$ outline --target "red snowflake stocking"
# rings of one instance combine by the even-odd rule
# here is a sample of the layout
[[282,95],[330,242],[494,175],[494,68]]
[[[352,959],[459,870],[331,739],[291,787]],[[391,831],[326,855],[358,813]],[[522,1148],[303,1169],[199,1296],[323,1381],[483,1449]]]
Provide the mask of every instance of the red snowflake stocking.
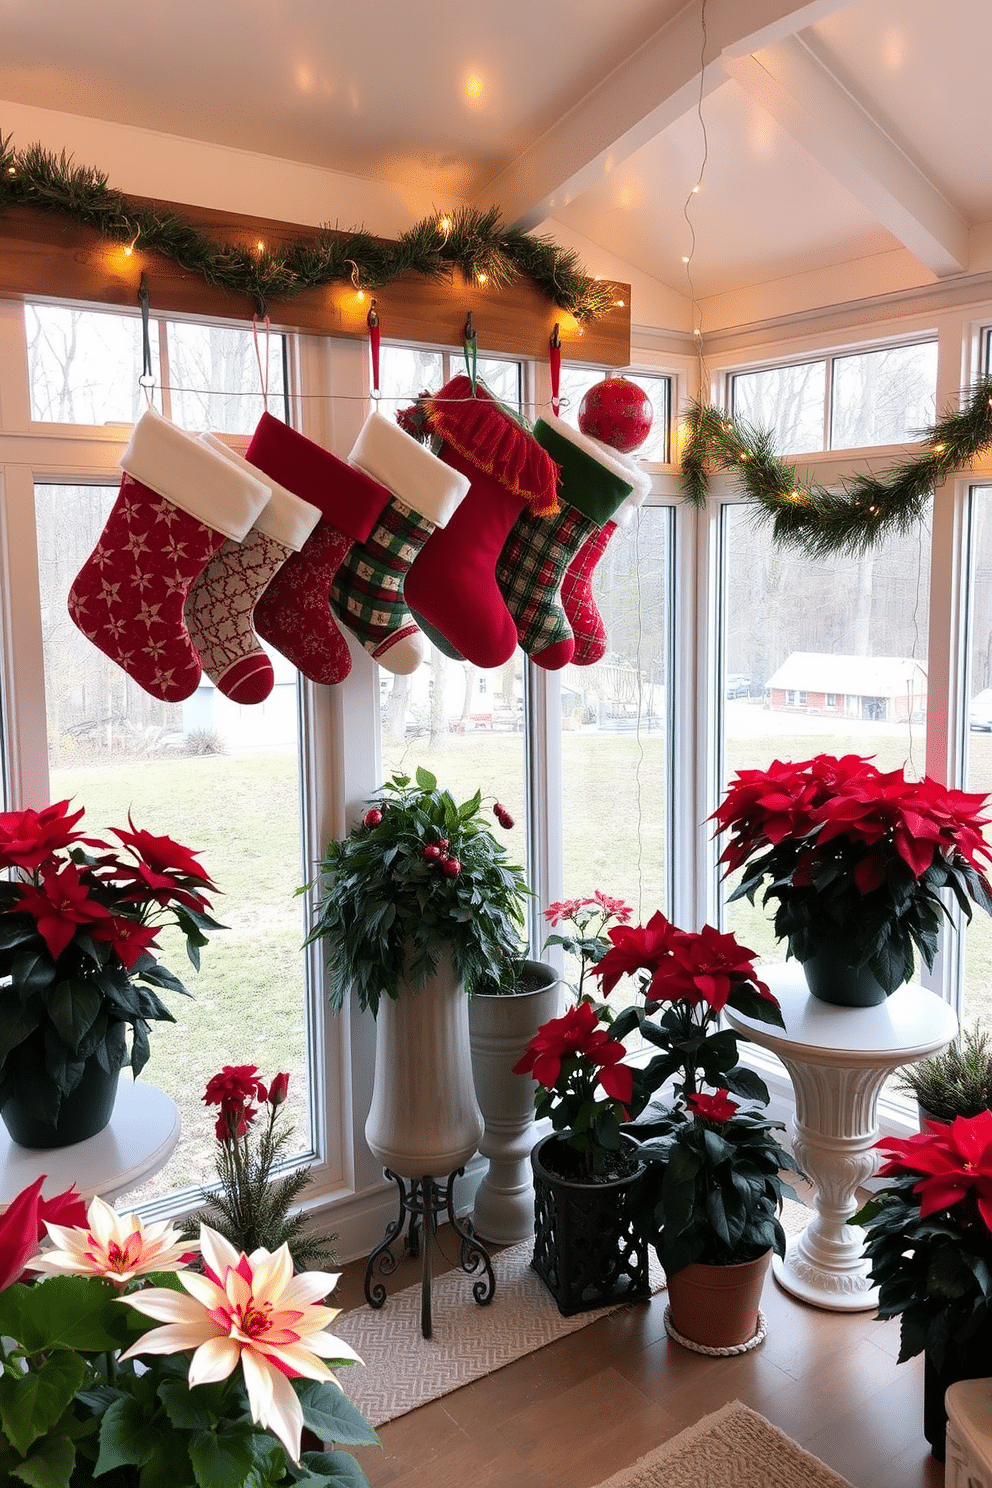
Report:
[[120,491],[98,543],[74,581],[68,596],[69,614],[80,630],[148,693],[165,702],[179,702],[193,694],[201,677],[201,662],[183,620],[187,592],[226,538],[241,541],[266,502],[268,492],[262,483],[149,409],[137,424],[121,461],[123,473]]
[[239,704],[261,703],[273,689],[274,675],[271,661],[259,643],[252,624],[253,611],[261,595],[291,554],[299,551],[321,516],[319,510],[258,470],[212,435],[203,435],[201,440],[254,478],[261,479],[270,497],[243,542],[225,541],[190,590],[185,604],[185,617],[190,636],[199,653],[203,671],[227,697]]
[[[593,574],[618,526],[627,525],[644,499],[649,485],[644,473],[634,467],[639,483],[617,511],[615,520],[611,520],[586,540],[567,569],[561,587],[560,602],[574,635],[574,650],[571,660],[575,665],[586,666],[599,662],[606,653],[608,642],[606,629],[594,598],[592,586]],[[533,658],[539,664],[544,664],[539,654]]]
[[349,457],[349,462],[383,484],[392,494],[367,541],[355,544],[339,569],[330,593],[331,606],[341,622],[348,626],[381,666],[399,675],[413,672],[425,657],[424,637],[404,601],[404,581],[409,568],[434,529],[447,524],[468,489],[469,481],[379,413],[371,413]]
[[321,517],[300,550],[289,557],[269,584],[254,609],[255,630],[312,681],[330,686],[343,680],[352,669],[349,649],[331,614],[328,597],[338,571],[354,542],[367,540],[390,494],[385,487],[265,412],[247,450],[247,460],[319,510]]
[[474,397],[468,376],[456,376],[426,403],[427,426],[443,440],[441,459],[471,482],[470,489],[445,527],[438,527],[429,537],[405,577],[405,596],[410,609],[449,642],[455,653],[482,668],[496,668],[508,660],[516,646],[516,625],[504,602],[495,575],[496,562],[511,527],[525,508],[541,514],[556,511],[557,465],[530,434],[480,384]]

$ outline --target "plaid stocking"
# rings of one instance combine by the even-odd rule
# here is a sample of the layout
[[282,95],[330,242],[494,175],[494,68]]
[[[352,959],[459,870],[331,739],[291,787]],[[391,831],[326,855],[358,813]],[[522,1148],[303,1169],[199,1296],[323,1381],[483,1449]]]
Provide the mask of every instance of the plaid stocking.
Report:
[[615,452],[550,415],[534,424],[534,437],[561,467],[561,512],[550,520],[525,512],[517,520],[496,563],[496,579],[514,621],[520,646],[539,664],[550,671],[561,668],[573,657],[574,645],[572,629],[557,596],[567,568],[583,544],[597,533],[633,490],[629,462],[622,463]]
[[379,664],[398,675],[413,672],[425,657],[424,638],[404,602],[404,576],[435,527],[445,527],[468,489],[469,482],[413,438],[375,412],[368,419],[348,460],[393,492],[367,541],[356,543],[338,571],[330,592],[331,607],[341,622],[349,627]]
[[[566,571],[561,588],[561,603],[574,635],[574,652],[571,660],[575,665],[586,666],[595,664],[604,657],[608,644],[606,630],[592,592],[592,575],[618,526],[627,525],[644,499],[650,483],[645,473],[631,463],[631,473],[638,483],[616,514],[616,520],[610,520],[583,543]],[[541,652],[533,658],[538,665],[547,666]]]
[[123,474],[120,491],[98,543],[71,586],[68,598],[69,615],[81,631],[149,694],[165,702],[179,702],[192,695],[201,680],[201,662],[183,619],[187,594],[225,538],[240,542],[265,504],[268,492],[263,484],[150,409],[140,419],[121,460]]

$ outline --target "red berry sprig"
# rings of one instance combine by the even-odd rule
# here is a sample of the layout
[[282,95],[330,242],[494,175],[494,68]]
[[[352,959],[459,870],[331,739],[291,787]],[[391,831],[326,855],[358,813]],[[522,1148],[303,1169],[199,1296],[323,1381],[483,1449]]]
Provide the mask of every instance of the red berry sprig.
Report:
[[506,807],[499,802],[496,802],[493,808],[494,814],[499,824],[505,829],[511,829],[514,825],[514,819]]
[[435,861],[440,859],[442,855],[442,850],[438,844],[427,844],[423,850],[423,857],[430,861]]
[[374,828],[381,824],[383,817],[382,811],[376,808],[371,808],[365,814],[363,818],[363,822],[366,828]]
[[442,858],[440,866],[444,874],[450,878],[460,875],[461,870],[461,865],[458,859],[452,856]]

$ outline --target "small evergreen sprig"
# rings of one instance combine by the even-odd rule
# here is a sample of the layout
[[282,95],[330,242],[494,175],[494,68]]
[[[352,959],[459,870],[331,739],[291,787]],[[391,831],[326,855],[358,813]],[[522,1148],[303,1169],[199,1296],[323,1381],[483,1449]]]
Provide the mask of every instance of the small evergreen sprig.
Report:
[[[295,1270],[321,1269],[335,1260],[334,1235],[324,1236],[307,1232],[306,1214],[288,1212],[309,1183],[310,1167],[295,1168],[278,1179],[272,1173],[284,1155],[293,1130],[292,1126],[275,1127],[288,1090],[288,1074],[278,1073],[267,1087],[258,1079],[256,1066],[227,1066],[208,1082],[203,1102],[221,1106],[215,1129],[218,1145],[216,1168],[221,1187],[216,1190],[203,1190],[207,1208],[188,1219],[182,1236],[193,1241],[204,1222],[248,1256],[261,1247],[271,1252],[287,1243]],[[253,1100],[266,1107],[267,1118],[260,1132],[252,1130],[259,1111]]]
[[[508,862],[505,851],[481,817],[481,791],[460,806],[427,769],[417,768],[415,782],[403,775],[392,776],[345,839],[331,842],[319,866],[323,885],[313,928],[305,944],[320,942],[325,946],[330,982],[329,1001],[334,1012],[342,1008],[352,986],[362,1008],[377,1012],[381,995],[396,998],[401,982],[419,990],[437,972],[443,950],[449,951],[454,974],[470,994],[480,983],[499,978],[499,968],[518,952],[527,888],[522,869]],[[513,822],[499,802],[492,810],[502,826]]]
[[992,1106],[992,1039],[986,1029],[974,1028],[966,1030],[943,1051],[901,1071],[900,1087],[912,1094],[926,1113],[941,1120],[949,1121],[959,1116],[972,1117]]

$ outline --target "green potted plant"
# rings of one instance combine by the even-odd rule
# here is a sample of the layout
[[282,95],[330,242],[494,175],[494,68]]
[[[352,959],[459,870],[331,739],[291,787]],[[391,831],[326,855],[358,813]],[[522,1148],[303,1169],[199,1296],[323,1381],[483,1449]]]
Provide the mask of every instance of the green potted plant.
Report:
[[763,904],[776,900],[775,933],[802,964],[811,993],[824,1001],[864,1006],[879,1003],[914,974],[914,948],[932,968],[941,922],[947,915],[939,893],[949,889],[968,920],[972,901],[992,913],[992,890],[984,870],[992,852],[983,835],[985,796],[949,789],[933,779],[907,780],[903,771],[881,772],[864,757],[819,755],[799,763],[775,762],[765,770],[738,771],[714,817],[720,831],[731,833],[721,857],[728,873],[744,870],[730,901],[746,896],[752,903],[764,884]]
[[[784,1256],[785,1238],[778,1216],[784,1196],[793,1194],[780,1175],[796,1166],[775,1135],[783,1126],[766,1118],[767,1089],[757,1073],[740,1064],[736,1033],[719,1025],[719,1014],[727,1005],[761,1021],[782,1024],[777,1001],[756,974],[753,953],[709,925],[698,933],[682,931],[657,912],[644,927],[618,927],[608,931],[612,946],[593,969],[607,995],[626,974],[637,974],[644,1003],[622,1011],[613,1022],[614,1033],[625,1036],[636,1028],[655,1054],[634,1072],[634,1109],[640,1115],[623,1129],[647,1169],[639,1194],[638,1225],[657,1252],[668,1278],[670,1306],[665,1323],[673,1337],[690,1348],[737,1351],[751,1347],[762,1338],[759,1298],[772,1251]],[[729,1098],[732,1091],[748,1102],[747,1107]]]
[[196,861],[197,854],[168,838],[133,827],[112,830],[121,848],[75,829],[85,813],[64,800],[42,809],[0,814],[0,869],[13,869],[13,876],[0,882],[0,1114],[14,1141],[32,1147],[65,1146],[95,1134],[111,1120],[120,1068],[129,1065],[136,1077],[149,1059],[148,1022],[175,1019],[157,993],[162,990],[189,995],[181,981],[152,954],[162,925],[175,924],[184,932],[189,960],[197,969],[207,930],[220,928],[208,913],[212,882]]
[[368,804],[347,837],[329,844],[321,862],[319,900],[308,943],[320,942],[327,958],[331,1008],[340,1010],[352,988],[360,1007],[376,1014],[376,1071],[366,1136],[371,1150],[392,1174],[412,1178],[453,1173],[474,1153],[484,1128],[472,1081],[467,997],[518,949],[527,889],[522,870],[512,864],[484,818],[481,792],[460,804],[422,767],[413,778],[396,774]]
[[[107,1483],[114,1488],[223,1488],[248,1482],[256,1488],[289,1488],[298,1481],[312,1488],[360,1488],[368,1483],[357,1462],[342,1449],[377,1443],[377,1437],[335,1381],[334,1368],[359,1361],[350,1346],[327,1331],[337,1312],[320,1304],[338,1278],[320,1271],[294,1275],[287,1248],[245,1256],[205,1225],[194,1248],[166,1223],[144,1224],[137,1215],[119,1215],[98,1197],[79,1215],[67,1194],[46,1206],[39,1198],[40,1183],[18,1196],[0,1221],[0,1478],[55,1488]],[[200,1271],[187,1270],[190,1248],[202,1251]],[[38,1252],[38,1230],[43,1224],[52,1244]],[[46,1217],[54,1204],[63,1223]],[[33,1285],[17,1278],[39,1272]]]
[[902,1070],[899,1083],[901,1088],[915,1097],[919,1109],[921,1122],[929,1120],[949,1122],[960,1116],[971,1117],[992,1106],[992,1040],[986,1030],[974,1027],[966,1030],[942,1051]]
[[904,1139],[886,1138],[875,1145],[886,1158],[878,1174],[889,1181],[849,1221],[867,1228],[866,1252],[871,1264],[870,1277],[879,1289],[878,1319],[901,1317],[899,1363],[924,1352],[924,1433],[936,1458],[944,1459],[946,1418],[943,1394],[955,1380],[992,1376],[992,1111],[984,1110]]

